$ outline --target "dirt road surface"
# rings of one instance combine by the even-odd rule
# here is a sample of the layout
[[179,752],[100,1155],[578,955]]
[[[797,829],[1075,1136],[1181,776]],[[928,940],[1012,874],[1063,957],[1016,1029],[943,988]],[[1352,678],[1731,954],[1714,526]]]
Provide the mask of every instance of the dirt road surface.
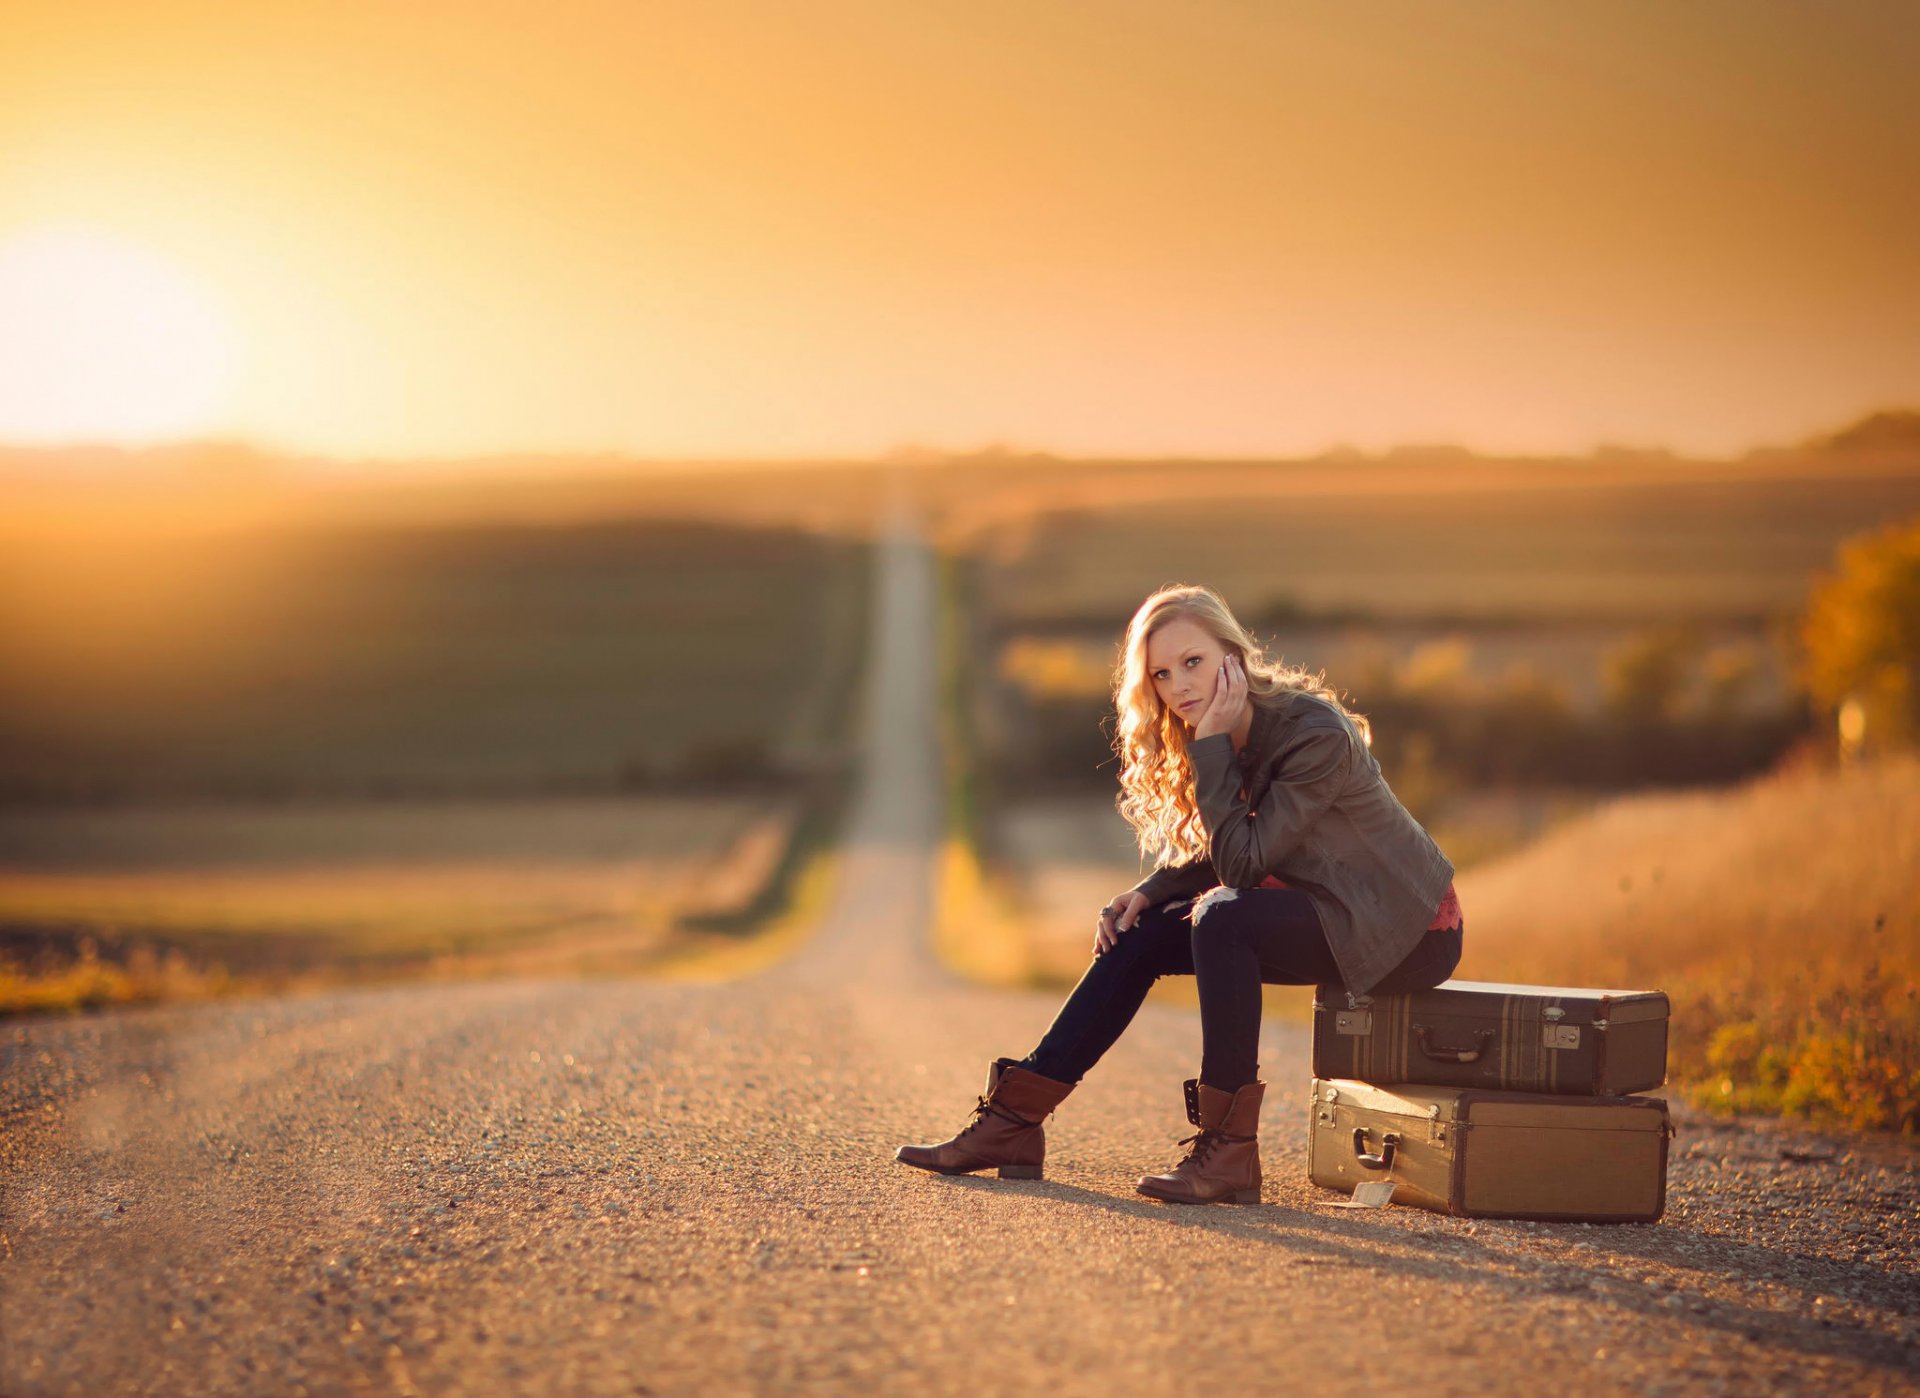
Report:
[[1134,1179],[1178,1158],[1179,1085],[1198,1059],[1194,1014],[1153,1005],[1053,1119],[1046,1181],[931,1177],[890,1160],[899,1141],[941,1139],[964,1120],[991,1055],[1026,1051],[1052,1014],[1050,998],[979,991],[946,976],[925,951],[938,811],[929,559],[903,516],[882,557],[876,663],[864,699],[870,748],[837,903],[803,953],[733,984],[518,982],[394,988],[0,1025],[0,1392],[35,1393],[913,1393],[1422,1392],[1876,1393],[1920,1391],[1920,1182],[1910,1148],[1680,1115],[1666,1219],[1656,1225],[1591,1227],[1454,1220],[1406,1209],[1344,1210],[1305,1179],[1307,1047],[1298,1029],[1269,1027],[1263,1048],[1265,1195],[1261,1207],[1184,1209],[1138,1198]]

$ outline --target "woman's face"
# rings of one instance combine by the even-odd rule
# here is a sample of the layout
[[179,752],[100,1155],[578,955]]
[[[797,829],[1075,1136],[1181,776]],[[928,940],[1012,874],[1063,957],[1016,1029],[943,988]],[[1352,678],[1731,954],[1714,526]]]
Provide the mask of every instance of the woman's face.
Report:
[[1204,627],[1189,618],[1174,617],[1146,638],[1146,660],[1148,676],[1160,701],[1192,728],[1206,710],[1215,690],[1226,650]]

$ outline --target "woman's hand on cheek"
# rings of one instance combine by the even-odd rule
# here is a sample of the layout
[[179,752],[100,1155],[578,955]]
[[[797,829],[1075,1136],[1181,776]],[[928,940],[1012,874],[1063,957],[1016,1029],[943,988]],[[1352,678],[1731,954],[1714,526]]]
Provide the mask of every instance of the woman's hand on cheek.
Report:
[[1237,657],[1227,656],[1216,675],[1215,689],[1211,701],[1195,727],[1195,738],[1201,738],[1233,731],[1246,707],[1248,690],[1245,673]]

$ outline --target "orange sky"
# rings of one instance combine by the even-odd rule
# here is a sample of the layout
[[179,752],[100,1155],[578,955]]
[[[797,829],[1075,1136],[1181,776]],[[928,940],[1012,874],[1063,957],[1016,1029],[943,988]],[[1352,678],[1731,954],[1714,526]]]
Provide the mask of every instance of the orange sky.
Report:
[[[1287,0],[807,0],[542,0],[0,0],[0,315],[0,441],[243,434],[271,447],[354,456],[557,449],[672,455],[875,453],[908,441],[965,449],[995,440],[1065,452],[1285,453],[1449,440],[1489,450],[1585,450],[1601,440],[1716,454],[1799,437],[1920,394],[1920,8],[1899,0],[1803,5],[1764,0],[1291,3]],[[83,257],[35,263],[20,249],[114,248],[111,277]],[[112,364],[73,327],[132,346]]]

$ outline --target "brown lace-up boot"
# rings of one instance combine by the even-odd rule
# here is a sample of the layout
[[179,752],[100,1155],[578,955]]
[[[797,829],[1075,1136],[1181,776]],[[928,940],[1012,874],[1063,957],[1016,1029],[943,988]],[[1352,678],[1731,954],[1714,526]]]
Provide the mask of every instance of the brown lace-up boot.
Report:
[[944,1174],[959,1174],[994,1168],[1005,1179],[1041,1179],[1045,1154],[1043,1120],[1076,1086],[1041,1076],[1002,1057],[989,1066],[985,1094],[979,1098],[972,1121],[950,1140],[933,1146],[902,1145],[896,1152],[897,1161]]
[[1266,1084],[1255,1081],[1231,1093],[1189,1079],[1184,1084],[1189,1121],[1201,1130],[1179,1143],[1192,1146],[1187,1157],[1169,1173],[1142,1177],[1137,1187],[1140,1193],[1165,1201],[1192,1204],[1219,1202],[1256,1204],[1260,1201],[1261,1175],[1257,1138],[1258,1116]]

